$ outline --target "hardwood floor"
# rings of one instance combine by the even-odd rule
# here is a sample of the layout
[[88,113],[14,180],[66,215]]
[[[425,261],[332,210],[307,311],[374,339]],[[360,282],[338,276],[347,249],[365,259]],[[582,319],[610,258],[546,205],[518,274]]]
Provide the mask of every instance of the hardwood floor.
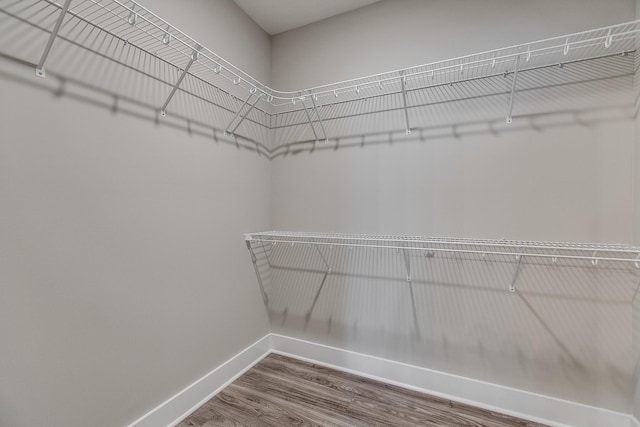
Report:
[[275,354],[272,353],[180,423],[177,427],[250,426],[400,426],[450,426],[541,427],[542,425],[448,400],[435,397]]

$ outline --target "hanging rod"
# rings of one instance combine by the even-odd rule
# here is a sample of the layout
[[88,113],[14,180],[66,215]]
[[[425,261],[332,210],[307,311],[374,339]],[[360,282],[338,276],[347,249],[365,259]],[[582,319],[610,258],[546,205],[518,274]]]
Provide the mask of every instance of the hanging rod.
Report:
[[462,253],[486,256],[490,255],[511,256],[519,262],[522,258],[537,259],[550,259],[554,263],[561,259],[582,260],[590,261],[593,266],[597,266],[599,261],[606,261],[626,263],[640,269],[640,247],[622,244],[577,243],[479,239],[431,237],[347,234],[270,231],[269,232],[245,233],[246,243],[257,242],[276,244],[307,244],[334,247],[354,247],[420,251],[430,253]]
[[[129,42],[149,51],[155,51],[160,58],[167,58],[180,69],[191,56],[195,46],[202,46],[197,62],[200,66],[190,73],[207,81],[215,80],[218,75],[234,85],[262,95],[261,102],[279,107],[294,106],[302,92],[319,102],[323,98],[327,105],[348,94],[349,99],[360,99],[375,90],[384,92],[388,89],[393,90],[403,84],[409,84],[413,81],[427,78],[454,82],[459,75],[472,76],[482,76],[488,73],[495,74],[496,70],[511,72],[517,60],[522,59],[521,72],[531,67],[603,55],[609,52],[626,52],[635,50],[635,41],[640,32],[640,20],[560,36],[425,64],[317,86],[300,90],[277,90],[268,86],[214,52],[135,1],[115,0],[73,0],[70,11],[76,16],[90,22],[97,28],[119,35],[125,35]],[[64,6],[58,2],[50,0],[40,0],[40,2],[53,5],[62,10]],[[129,26],[122,26],[121,22],[128,22]]]

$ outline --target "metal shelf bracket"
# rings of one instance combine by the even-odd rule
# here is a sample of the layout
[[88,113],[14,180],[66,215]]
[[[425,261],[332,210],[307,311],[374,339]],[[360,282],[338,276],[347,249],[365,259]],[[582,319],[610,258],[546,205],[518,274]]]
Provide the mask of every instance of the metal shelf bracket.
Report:
[[161,108],[161,116],[164,117],[166,116],[166,108],[175,94],[181,84],[183,80],[186,76],[190,68],[193,64],[198,58],[199,51],[201,50],[201,46],[197,45],[193,51],[190,59],[186,66],[182,71],[182,73],[176,83],[173,87],[167,99]]
[[507,118],[506,119],[506,123],[511,125],[512,121],[512,114],[515,94],[518,75],[520,60],[520,55],[516,56],[516,61],[512,83],[509,102]]
[[327,270],[326,271],[327,274],[331,273],[332,269],[331,267],[324,256],[316,244],[313,245],[316,250],[321,258]]
[[48,56],[52,46],[56,38],[62,23],[71,3],[71,0],[66,0],[62,8],[51,33],[40,60],[36,67],[36,76],[42,78],[46,78],[46,72],[44,66],[44,64]]
[[263,297],[263,301],[265,305],[268,305],[269,300],[264,288],[263,284],[257,263],[257,259],[251,245],[251,238],[246,238],[246,244],[251,256],[252,261],[260,289]]
[[321,118],[315,101],[315,95],[311,97],[311,101],[313,106],[313,110],[316,114],[318,123],[321,129],[324,136],[324,143],[327,144],[328,142],[328,138]]
[[403,106],[405,122],[405,132],[407,135],[411,134],[411,130],[409,121],[407,105],[406,82],[406,77],[404,76],[404,72],[402,72],[401,75],[402,96],[403,102]]
[[412,281],[411,276],[411,271],[410,260],[407,251],[403,249],[403,254],[405,265],[407,275],[406,278],[407,282],[411,282]]
[[[250,98],[256,94],[256,91],[252,89],[242,105],[236,113],[234,117],[224,130],[224,135],[234,134],[237,129],[244,120],[253,109],[261,98],[263,94],[262,93],[258,94],[253,102],[249,107],[246,112],[241,114],[242,111],[247,104]],[[231,130],[230,128],[238,117],[240,117],[240,119]]]
[[519,253],[516,257],[517,263],[516,268],[514,272],[513,278],[510,285],[509,290],[510,292],[514,292],[517,290],[516,289],[515,285],[520,272],[523,255]]

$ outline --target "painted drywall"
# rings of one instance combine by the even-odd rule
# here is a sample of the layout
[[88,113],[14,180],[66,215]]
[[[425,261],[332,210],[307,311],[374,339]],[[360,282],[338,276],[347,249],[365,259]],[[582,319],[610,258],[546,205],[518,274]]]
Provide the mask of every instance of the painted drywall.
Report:
[[[635,145],[634,186],[635,217],[634,221],[635,227],[635,244],[640,246],[640,116],[639,112],[640,104],[640,56],[638,56],[635,63],[634,86],[635,139],[634,140]],[[640,280],[637,285],[636,291],[632,305],[632,357],[634,368],[634,388],[633,413],[638,420],[640,420],[640,296],[637,292],[640,287]],[[636,0],[636,19],[640,19],[640,0]],[[640,42],[637,42],[637,46],[640,46]]]
[[504,0],[484,0],[480,2],[433,0],[427,2],[420,0],[391,0],[378,3],[274,36],[272,43],[272,82],[274,88],[293,90],[379,73],[531,41],[633,20],[635,8],[634,0],[617,0],[609,2],[572,0],[560,2],[545,0],[533,2],[511,2]]
[[[281,256],[271,279],[271,309],[272,331],[622,412],[631,412],[632,370],[630,355],[633,284],[629,277],[590,271],[586,266],[549,268],[531,265],[518,276],[519,292],[511,295],[507,289],[514,273],[515,262],[479,265],[469,261],[410,259],[417,273],[412,294],[407,285],[402,255],[379,258],[370,253],[336,251],[328,255],[339,265],[325,281],[317,257],[302,248],[277,248],[294,252],[291,258]],[[633,243],[633,176],[634,128],[629,77],[624,88],[616,87],[616,102],[623,102],[623,112],[586,120],[581,113],[550,115],[540,125],[516,119],[513,128],[485,126],[482,132],[456,135],[456,127],[423,142],[375,144],[278,157],[273,163],[271,211],[274,229],[329,232]],[[386,1],[273,37],[272,70],[274,87],[305,87],[345,79],[634,19],[634,1],[511,2],[507,1],[457,2]],[[601,99],[575,104],[581,109],[608,100],[606,92]],[[345,134],[362,132],[354,119],[354,128],[341,129]]]
[[[269,228],[269,162],[254,153],[192,134],[183,128],[143,119],[145,111],[133,106],[111,111],[108,100],[69,85],[61,91],[53,65],[46,80],[35,79],[33,69],[3,59],[0,64],[0,133],[0,343],[0,425],[16,427],[37,426],[121,426],[130,423],[269,332],[266,314],[242,233],[248,230]],[[148,2],[150,7],[233,61],[268,82],[269,39],[232,1],[190,1],[188,6],[170,1]],[[59,51],[53,45],[51,65]]]
[[140,3],[214,52],[260,81],[268,85],[271,81],[271,69],[270,65],[271,49],[271,38],[247,15],[232,0],[217,0],[213,2],[205,0],[191,0],[185,5],[176,5],[174,1],[154,1],[139,2]]

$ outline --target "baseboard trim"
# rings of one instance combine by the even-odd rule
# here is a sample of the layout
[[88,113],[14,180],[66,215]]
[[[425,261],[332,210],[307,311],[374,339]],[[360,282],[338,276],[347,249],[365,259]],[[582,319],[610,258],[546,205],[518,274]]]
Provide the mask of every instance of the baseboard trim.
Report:
[[271,334],[271,347],[273,352],[353,373],[358,375],[468,404],[555,427],[577,426],[584,427],[629,427],[630,415],[494,384],[415,366],[360,353],[277,334]]
[[164,426],[173,427],[269,354],[273,352],[414,390],[555,427],[640,427],[638,419],[630,415],[534,393],[420,367],[378,357],[277,334],[268,334],[133,422],[127,427],[153,427]]
[[151,427],[166,426],[173,427],[252,367],[270,353],[270,335],[268,334],[182,390],[135,421],[128,425],[128,427]]

